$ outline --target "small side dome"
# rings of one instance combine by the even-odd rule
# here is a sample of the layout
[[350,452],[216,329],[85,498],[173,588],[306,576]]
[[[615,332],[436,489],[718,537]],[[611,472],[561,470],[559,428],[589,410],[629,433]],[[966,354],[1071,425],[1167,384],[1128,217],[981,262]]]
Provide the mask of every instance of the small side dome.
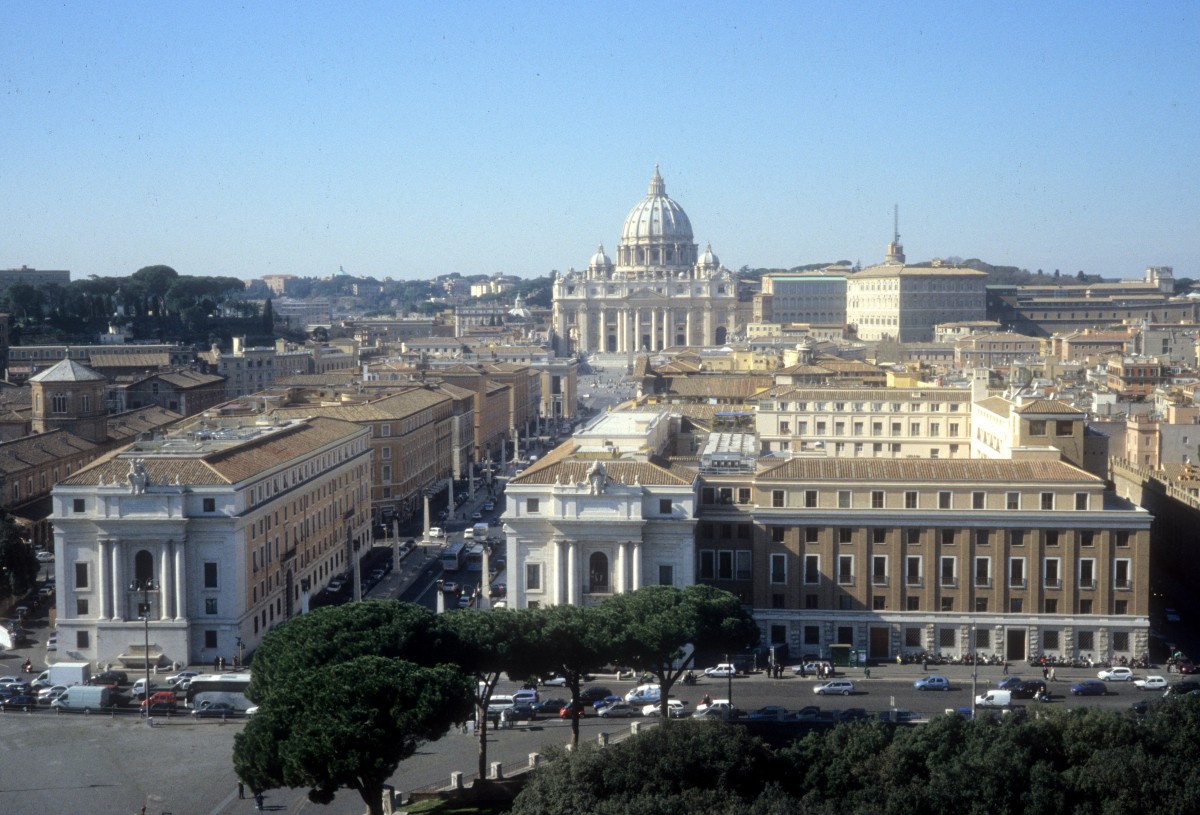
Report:
[[719,259],[712,251],[711,244],[706,244],[705,250],[698,260],[698,265],[705,267],[716,267],[720,265]]
[[589,262],[589,267],[596,268],[608,268],[612,267],[612,262],[605,252],[603,245],[598,245],[596,253],[592,257]]

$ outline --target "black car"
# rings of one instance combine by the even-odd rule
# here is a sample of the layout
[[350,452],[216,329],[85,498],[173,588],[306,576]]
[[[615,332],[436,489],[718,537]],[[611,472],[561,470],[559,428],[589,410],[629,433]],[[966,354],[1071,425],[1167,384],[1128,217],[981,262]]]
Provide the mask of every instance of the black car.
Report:
[[1200,692],[1200,681],[1192,680],[1182,680],[1171,685],[1167,688],[1164,694],[1165,697],[1180,696],[1192,693]]
[[1046,688],[1046,683],[1039,680],[1025,680],[1015,687],[1011,688],[1011,696],[1015,699],[1031,699],[1045,692]]
[[193,710],[192,715],[196,718],[229,718],[242,716],[244,712],[227,702],[209,702],[205,701],[200,707]]
[[7,710],[16,710],[29,711],[37,708],[37,699],[28,693],[19,693],[8,697],[0,701],[0,708]]
[[508,711],[508,718],[512,721],[532,721],[537,719],[537,713],[531,704],[527,703],[515,703]]
[[128,678],[126,673],[121,671],[110,671],[99,672],[91,677],[91,684],[96,685],[115,685],[119,686],[128,684]]
[[580,701],[589,705],[614,695],[610,688],[599,686],[590,686],[581,690],[580,697]]
[[534,711],[543,715],[557,715],[565,707],[569,704],[569,700],[562,698],[547,698],[531,705]]
[[851,708],[841,711],[838,715],[837,721],[842,722],[846,722],[869,721],[871,718],[870,714],[863,708]]

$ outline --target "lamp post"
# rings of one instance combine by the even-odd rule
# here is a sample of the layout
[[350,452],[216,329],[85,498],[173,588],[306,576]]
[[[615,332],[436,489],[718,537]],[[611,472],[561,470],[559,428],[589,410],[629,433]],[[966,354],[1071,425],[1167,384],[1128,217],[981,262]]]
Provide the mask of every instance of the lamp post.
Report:
[[972,684],[971,703],[972,719],[975,719],[976,707],[978,665],[974,652],[974,648],[976,641],[976,622],[972,622],[971,627],[971,640],[969,652],[972,654]]
[[727,699],[729,706],[729,714],[731,717],[733,712],[732,691],[732,680],[733,676],[732,665],[728,654],[725,655],[727,668]]
[[238,659],[238,665],[240,670],[244,670],[245,665],[244,658],[244,649],[245,643],[239,635],[236,639],[236,646],[238,649],[239,654]]
[[130,585],[130,591],[140,591],[142,595],[142,602],[139,611],[144,624],[144,650],[145,682],[143,690],[143,699],[147,722],[151,723],[150,696],[150,688],[151,684],[150,675],[149,630],[150,603],[149,598],[150,591],[157,591],[157,585],[153,578],[146,578],[139,580],[134,580]]

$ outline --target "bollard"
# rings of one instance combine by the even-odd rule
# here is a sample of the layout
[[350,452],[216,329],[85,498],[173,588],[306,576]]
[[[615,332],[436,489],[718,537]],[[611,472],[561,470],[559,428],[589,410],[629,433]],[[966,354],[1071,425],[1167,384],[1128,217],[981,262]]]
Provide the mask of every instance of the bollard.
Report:
[[537,769],[540,765],[541,757],[541,753],[534,752],[529,754],[529,765],[528,765],[530,769]]
[[498,780],[503,778],[502,767],[502,762],[491,762],[489,773],[489,778]]
[[609,742],[609,734],[605,732],[598,733],[598,743],[601,748],[607,747]]
[[636,721],[630,723],[630,730],[632,735],[638,735],[643,727],[645,723]]
[[450,788],[455,790],[459,790],[463,789],[463,773],[460,771],[451,772]]

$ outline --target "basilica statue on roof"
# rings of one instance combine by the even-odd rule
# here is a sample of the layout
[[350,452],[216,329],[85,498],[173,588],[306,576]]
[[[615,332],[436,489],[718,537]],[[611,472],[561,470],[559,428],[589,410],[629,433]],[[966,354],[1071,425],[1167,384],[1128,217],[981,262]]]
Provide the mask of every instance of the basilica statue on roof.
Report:
[[689,218],[680,206],[666,194],[665,185],[656,165],[647,195],[634,206],[625,220],[614,262],[600,245],[584,271],[569,270],[565,275],[556,275],[553,285],[553,327],[557,352],[561,355],[623,355],[631,360],[634,354],[675,347],[723,345],[737,327],[737,277],[720,264],[710,247],[698,254]]

